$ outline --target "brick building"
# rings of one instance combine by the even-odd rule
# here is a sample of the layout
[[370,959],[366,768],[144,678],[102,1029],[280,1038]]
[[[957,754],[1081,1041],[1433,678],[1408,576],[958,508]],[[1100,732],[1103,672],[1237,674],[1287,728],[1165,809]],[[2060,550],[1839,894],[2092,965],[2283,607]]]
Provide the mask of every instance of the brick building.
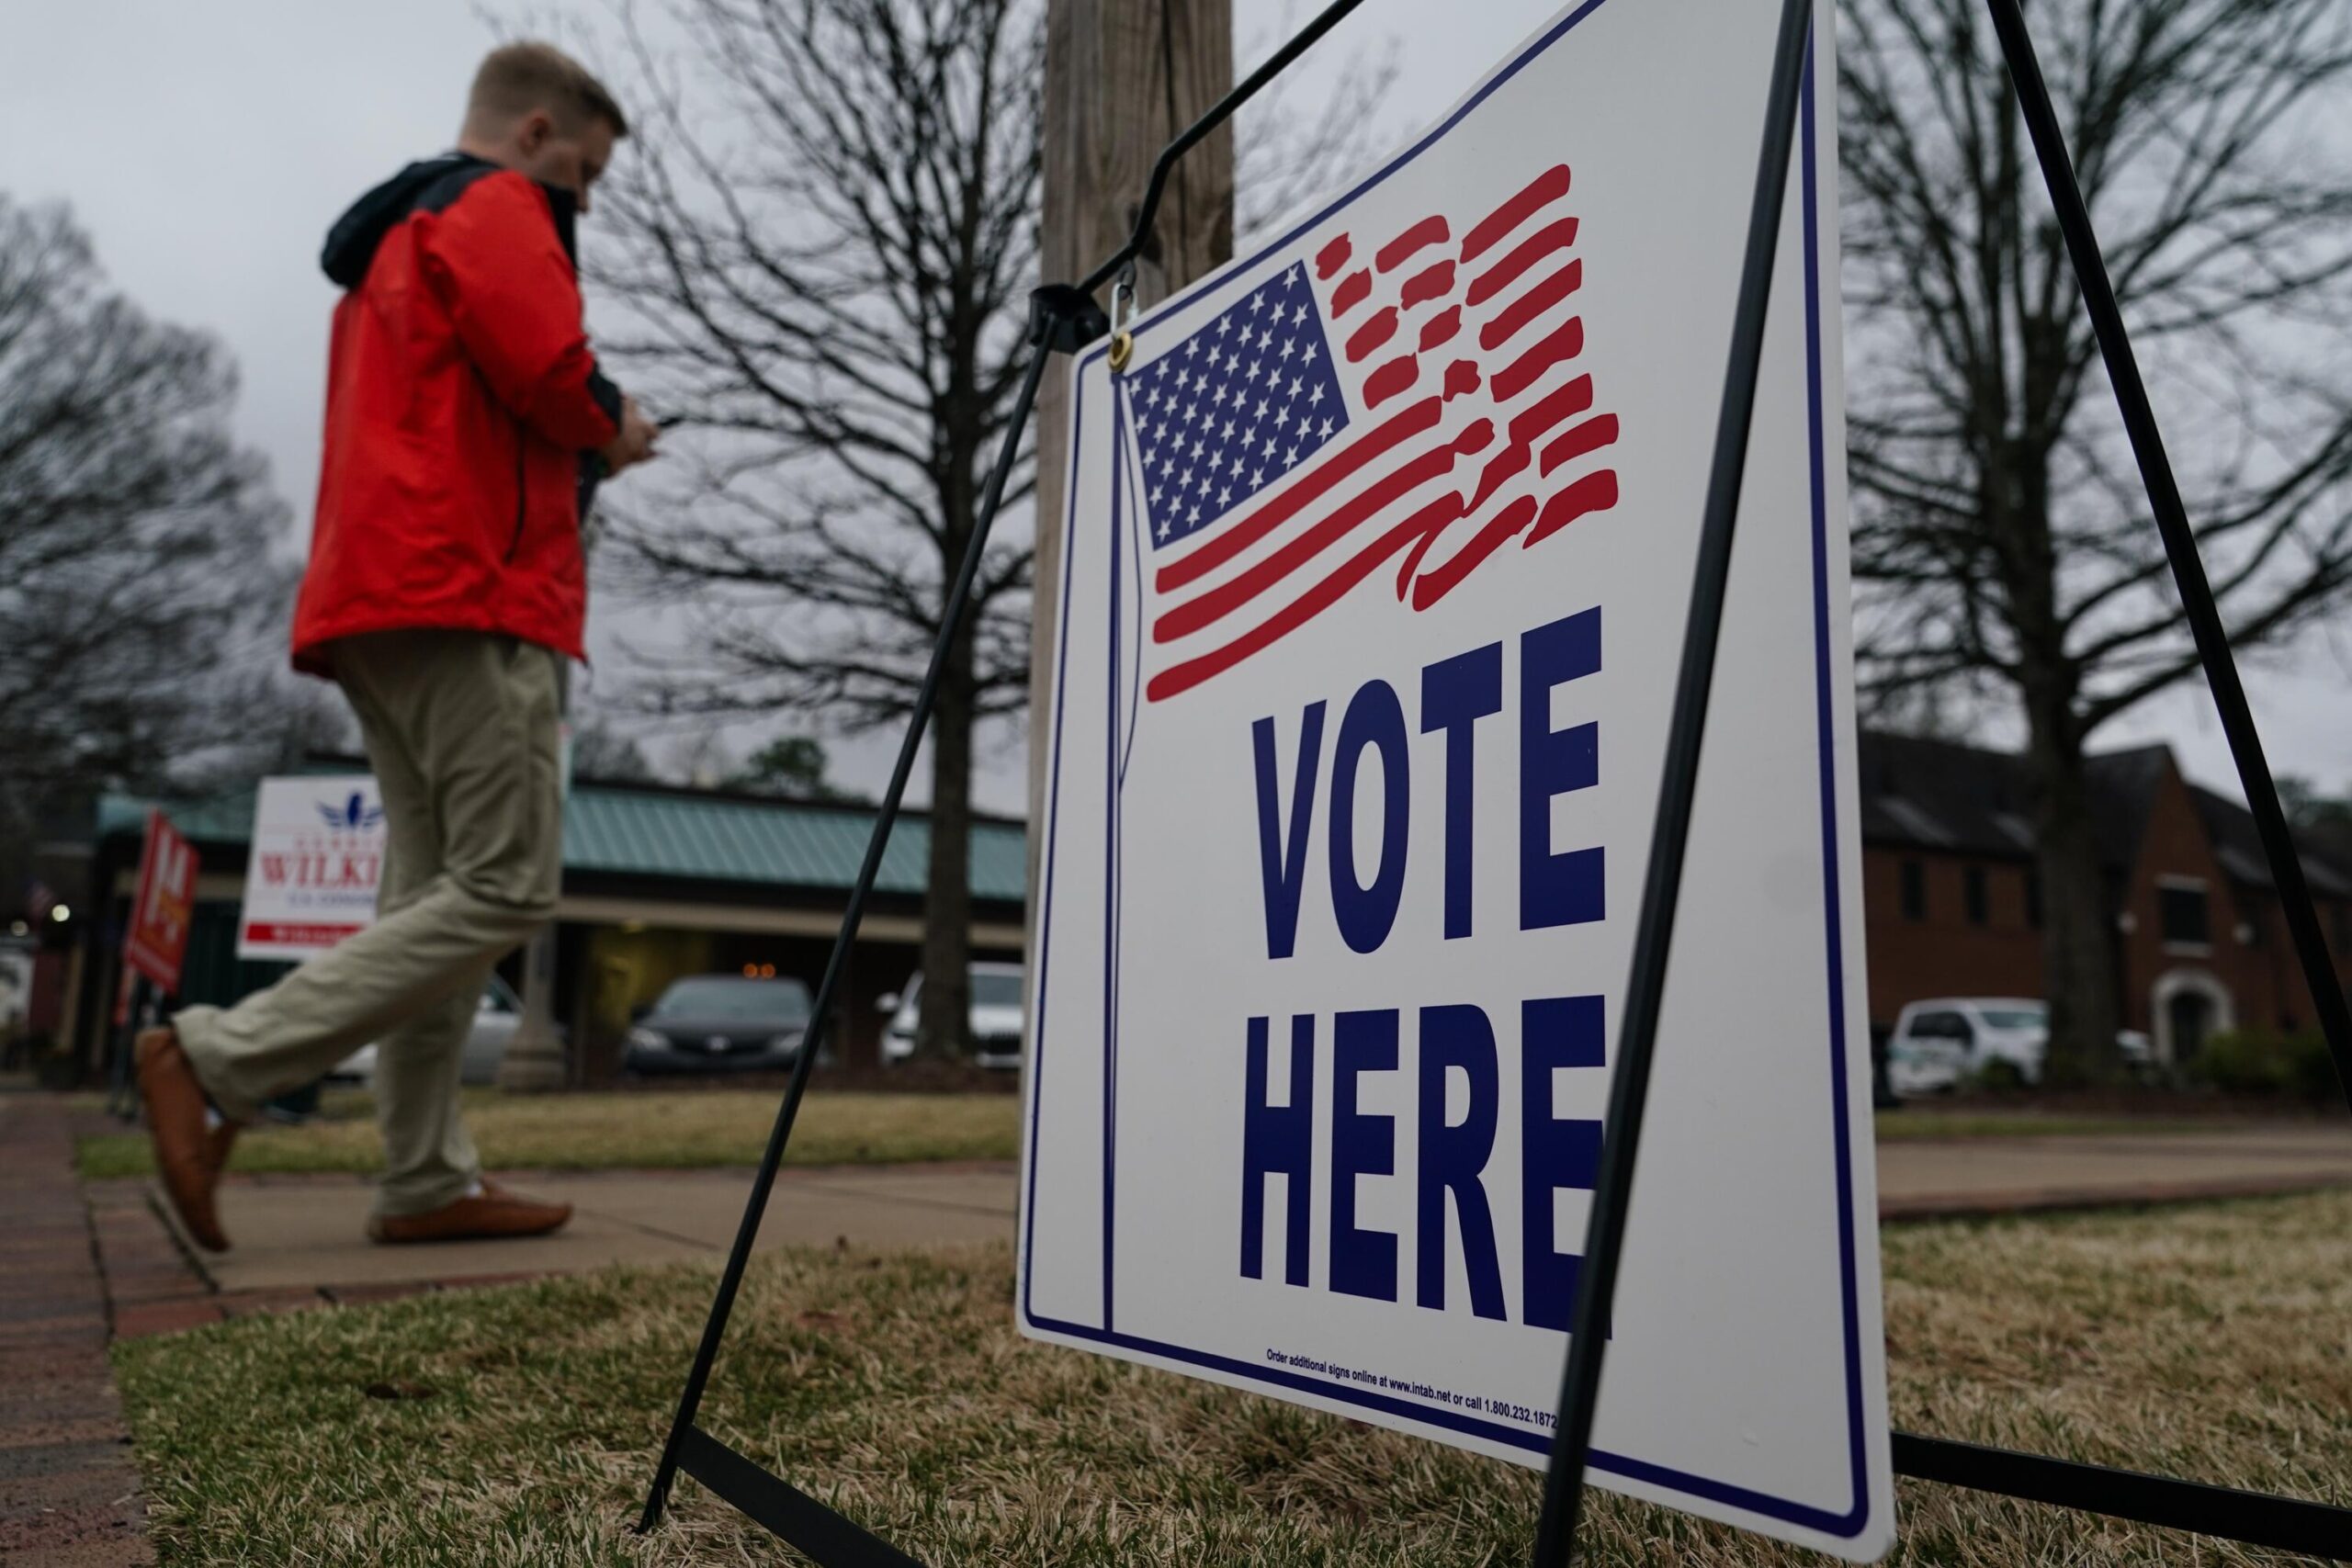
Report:
[[[2160,1061],[2185,1062],[2207,1032],[2234,1027],[2312,1028],[2312,1010],[2249,811],[2184,779],[2165,745],[2096,755],[2089,763],[2100,854],[2115,922],[2116,992],[2124,1026],[2147,1033]],[[1888,1030],[1905,1003],[1937,996],[2043,996],[2040,894],[2033,859],[2030,784],[2021,757],[1948,742],[1865,732],[1860,750],[1870,1006],[1874,1033]],[[2301,862],[2335,959],[2338,984],[2352,981],[2352,856],[2306,842]]]

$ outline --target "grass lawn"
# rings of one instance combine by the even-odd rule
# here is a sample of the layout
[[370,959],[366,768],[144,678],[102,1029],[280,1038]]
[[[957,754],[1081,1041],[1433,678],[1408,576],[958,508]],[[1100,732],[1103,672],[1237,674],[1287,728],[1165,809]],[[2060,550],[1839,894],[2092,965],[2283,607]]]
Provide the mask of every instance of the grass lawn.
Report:
[[[777,1088],[686,1091],[505,1096],[493,1089],[466,1090],[466,1117],[485,1165],[495,1170],[746,1166],[758,1162],[782,1095]],[[1015,1158],[1021,1102],[1012,1094],[888,1094],[812,1091],[802,1107],[787,1153],[788,1163],[814,1165]],[[346,1089],[327,1094],[320,1119],[301,1127],[256,1126],[240,1136],[230,1168],[245,1172],[373,1172],[381,1167],[370,1095]],[[85,1137],[79,1145],[83,1174],[91,1179],[147,1175],[153,1168],[144,1130]]]
[[[676,1168],[752,1165],[763,1151],[782,1090],[763,1089],[510,1096],[487,1089],[466,1090],[467,1118],[486,1165],[494,1169]],[[787,1153],[787,1163],[815,1165],[1017,1158],[1021,1101],[1011,1094],[884,1094],[818,1090],[810,1093]],[[369,1093],[345,1089],[325,1094],[320,1118],[304,1127],[257,1126],[241,1136],[230,1168],[247,1173],[374,1172],[381,1164]],[[1876,1116],[1879,1140],[2143,1134],[2224,1130],[2231,1123],[2219,1119],[1908,1109]],[[153,1167],[143,1131],[85,1136],[79,1145],[83,1174],[92,1179],[149,1175]]]
[[[756,1261],[705,1412],[705,1424],[939,1568],[966,1564],[1497,1565],[1525,1560],[1538,1496],[1535,1472],[1185,1379],[1023,1341],[1012,1332],[1010,1253],[993,1248],[925,1255],[782,1254]],[[252,1562],[668,1564],[786,1562],[788,1554],[693,1483],[684,1482],[669,1525],[643,1540],[628,1533],[707,1302],[707,1271],[632,1271],[227,1325],[118,1346],[116,1359],[165,1568]],[[2352,1193],[2172,1210],[1893,1227],[1886,1232],[1889,1356],[1895,1422],[1916,1429],[2352,1503]],[[1906,1482],[1898,1562],[1943,1564],[2255,1563],[2285,1559]],[[1591,1516],[1582,1563],[1780,1564],[1826,1561],[1606,1495]]]

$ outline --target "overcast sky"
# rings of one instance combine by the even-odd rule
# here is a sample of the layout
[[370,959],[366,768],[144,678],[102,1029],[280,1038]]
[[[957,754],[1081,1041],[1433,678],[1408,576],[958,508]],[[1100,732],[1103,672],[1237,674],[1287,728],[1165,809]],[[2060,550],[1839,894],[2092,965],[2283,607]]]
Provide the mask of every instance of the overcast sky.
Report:
[[[327,322],[334,294],[315,265],[323,230],[354,197],[407,160],[445,149],[452,140],[467,79],[493,29],[469,0],[248,0],[192,6],[169,0],[77,0],[76,5],[15,5],[0,64],[0,188],[18,199],[71,201],[115,282],[157,316],[216,332],[234,351],[243,374],[238,428],[270,461],[306,530],[315,476]],[[1308,111],[1350,49],[1396,47],[1400,73],[1386,113],[1391,141],[1430,121],[1554,9],[1553,0],[1480,0],[1474,5],[1371,0],[1303,67],[1292,98]],[[2273,768],[2352,789],[2352,634],[2338,628],[2248,677]],[[2101,747],[2169,739],[2193,777],[2235,793],[2232,767],[2209,701],[2191,686],[2100,732]],[[989,809],[1020,811],[1023,769],[1017,751],[1002,744],[984,759],[978,797]],[[1235,0],[1241,69],[1272,48],[1283,7],[1264,0]],[[872,742],[834,747],[842,781],[872,788],[887,772],[890,745]],[[602,16],[600,0],[564,0],[497,9],[531,17]],[[594,637],[609,649],[609,615]]]

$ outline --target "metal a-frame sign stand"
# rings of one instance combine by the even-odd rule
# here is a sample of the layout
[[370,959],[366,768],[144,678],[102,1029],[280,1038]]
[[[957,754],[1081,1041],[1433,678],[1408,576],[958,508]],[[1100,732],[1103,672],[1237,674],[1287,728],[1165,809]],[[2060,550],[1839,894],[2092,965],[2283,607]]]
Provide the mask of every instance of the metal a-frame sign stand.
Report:
[[[1609,1318],[1625,1229],[1729,570],[1778,235],[1809,49],[1812,0],[1782,0],[1741,276],[1668,740],[1532,1564],[1566,1564],[1580,1512],[1606,1336],[1589,1331]],[[1363,1],[1336,0],[1159,154],[1128,241],[1078,285],[1048,285],[1033,294],[1029,340],[1033,350],[939,635],[816,998],[809,1028],[760,1165],[639,1525],[658,1525],[681,1469],[824,1568],[921,1568],[918,1561],[792,1485],[695,1423],[936,694],[946,651],[969,612],[970,591],[1047,363],[1100,339],[1110,323],[1093,293],[1131,266],[1151,231],[1170,170],[1190,149],[1276,77]],[[2340,1080],[2352,1100],[2352,1007],[2336,985],[2324,939],[2018,0],[1986,1],[2121,413],[2185,611]],[[2352,1557],[2352,1509],[2012,1451],[1918,1434],[1893,1434],[1895,1473],[2275,1549]]]

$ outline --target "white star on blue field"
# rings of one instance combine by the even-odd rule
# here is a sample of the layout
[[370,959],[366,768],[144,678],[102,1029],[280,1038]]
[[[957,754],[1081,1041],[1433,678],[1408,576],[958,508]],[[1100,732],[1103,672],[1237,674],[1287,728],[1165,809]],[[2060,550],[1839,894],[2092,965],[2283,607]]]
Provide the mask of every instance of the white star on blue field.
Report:
[[1148,511],[1156,545],[1165,546],[1196,533],[1258,495],[1347,428],[1348,417],[1332,353],[1303,264],[1294,264],[1136,373],[1128,395],[1143,457]]

